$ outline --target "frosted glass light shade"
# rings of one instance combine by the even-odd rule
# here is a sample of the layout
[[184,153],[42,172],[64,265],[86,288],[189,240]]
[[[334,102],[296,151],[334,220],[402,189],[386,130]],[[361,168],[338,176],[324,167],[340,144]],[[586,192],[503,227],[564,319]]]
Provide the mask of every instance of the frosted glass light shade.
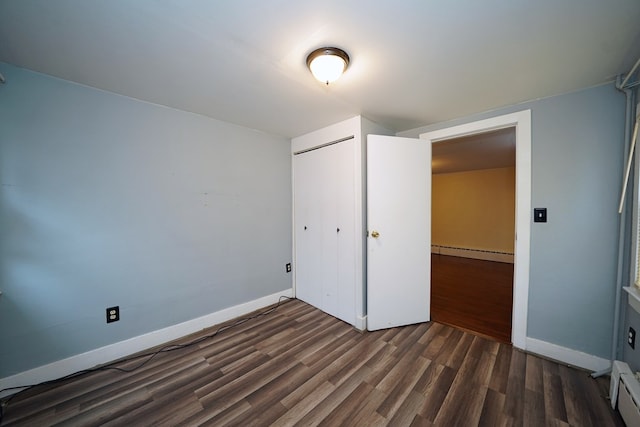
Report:
[[307,58],[307,64],[311,72],[317,80],[327,84],[333,82],[339,78],[346,69],[349,63],[349,57],[342,49],[327,47],[314,50]]

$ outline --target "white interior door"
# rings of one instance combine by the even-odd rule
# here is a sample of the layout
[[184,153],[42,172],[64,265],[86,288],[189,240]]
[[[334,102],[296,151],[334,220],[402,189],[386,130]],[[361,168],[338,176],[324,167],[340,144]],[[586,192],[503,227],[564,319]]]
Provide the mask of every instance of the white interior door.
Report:
[[431,202],[431,147],[429,141],[376,135],[368,135],[367,143],[367,329],[374,330],[423,322],[430,320],[430,288]]

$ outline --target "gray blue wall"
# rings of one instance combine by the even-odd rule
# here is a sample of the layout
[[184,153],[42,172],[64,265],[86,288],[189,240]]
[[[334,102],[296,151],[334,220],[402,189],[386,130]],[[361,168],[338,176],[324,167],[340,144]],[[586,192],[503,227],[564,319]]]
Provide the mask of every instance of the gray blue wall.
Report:
[[[289,140],[192,114],[85,87],[0,63],[0,70],[8,82],[0,87],[0,284],[0,378],[291,288],[291,275],[286,274],[283,265],[291,259],[291,175]],[[121,307],[121,321],[106,325],[105,308],[116,305]]]
[[531,248],[528,323],[527,336],[578,351],[609,359],[611,350],[617,259],[619,217],[617,213],[623,169],[625,97],[610,84],[563,95],[534,101],[456,120],[399,133],[398,136],[417,137],[420,133],[527,109],[532,110],[532,207],[548,207],[548,224],[531,224]]

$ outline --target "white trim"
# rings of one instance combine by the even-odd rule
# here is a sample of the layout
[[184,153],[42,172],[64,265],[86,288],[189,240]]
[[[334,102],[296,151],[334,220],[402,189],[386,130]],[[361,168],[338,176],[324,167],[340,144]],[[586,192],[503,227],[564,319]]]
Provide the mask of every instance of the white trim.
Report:
[[[631,254],[630,279],[629,283],[634,284],[640,281],[640,277],[638,273],[640,270],[640,256],[639,252],[640,246],[640,218],[639,214],[640,200],[640,150],[635,150],[634,155],[634,178],[632,204],[632,223],[631,227],[632,231]],[[636,114],[640,114],[640,102],[636,107]]]
[[528,352],[536,354],[570,365],[596,372],[611,368],[611,362],[607,359],[602,358],[547,342],[532,338],[526,338],[526,344]]
[[514,267],[513,313],[512,318],[512,342],[515,348],[526,349],[526,343],[529,283],[530,252],[531,202],[531,110],[522,111],[421,134],[420,138],[428,140],[432,143],[448,139],[515,126],[516,130],[516,237]]
[[359,132],[361,124],[361,116],[354,116],[354,117],[326,127],[295,137],[291,139],[291,153],[294,154],[298,152],[320,147],[328,143],[342,139],[349,136],[353,136],[357,140],[356,132]]
[[364,155],[364,145],[362,133],[362,118],[358,115],[358,122],[354,129],[355,139],[353,149],[354,188],[353,189],[354,198],[353,202],[354,212],[354,233],[353,237],[354,259],[355,263],[354,270],[354,277],[355,283],[353,289],[354,312],[352,319],[354,319],[354,327],[362,331],[366,328],[366,321],[363,328],[361,320],[364,314],[364,295],[363,288],[366,286],[364,281],[365,251],[364,231],[365,227],[364,218],[364,209],[363,181],[365,178],[363,169]]
[[356,318],[356,324],[353,326],[357,329],[361,331],[365,331],[367,328],[367,315],[362,316],[358,315]]
[[[291,288],[285,290],[194,319],[145,334],[99,348],[7,377],[0,379],[0,389],[40,383],[46,381],[62,377],[79,371],[97,366],[176,339],[265,307],[278,302],[281,296],[291,297],[293,293]],[[21,390],[4,391],[0,397],[12,394]]]
[[297,283],[296,279],[297,273],[296,245],[295,222],[296,215],[295,214],[295,184],[294,155],[292,150],[290,159],[291,199],[291,250],[292,270],[291,274],[292,292],[292,297],[296,297],[297,293]]

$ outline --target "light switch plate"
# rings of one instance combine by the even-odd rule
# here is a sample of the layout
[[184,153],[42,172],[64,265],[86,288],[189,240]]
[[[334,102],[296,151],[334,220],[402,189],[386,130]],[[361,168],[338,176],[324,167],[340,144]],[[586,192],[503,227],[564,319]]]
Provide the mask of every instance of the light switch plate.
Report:
[[538,222],[545,223],[547,222],[547,208],[534,208],[534,222]]

